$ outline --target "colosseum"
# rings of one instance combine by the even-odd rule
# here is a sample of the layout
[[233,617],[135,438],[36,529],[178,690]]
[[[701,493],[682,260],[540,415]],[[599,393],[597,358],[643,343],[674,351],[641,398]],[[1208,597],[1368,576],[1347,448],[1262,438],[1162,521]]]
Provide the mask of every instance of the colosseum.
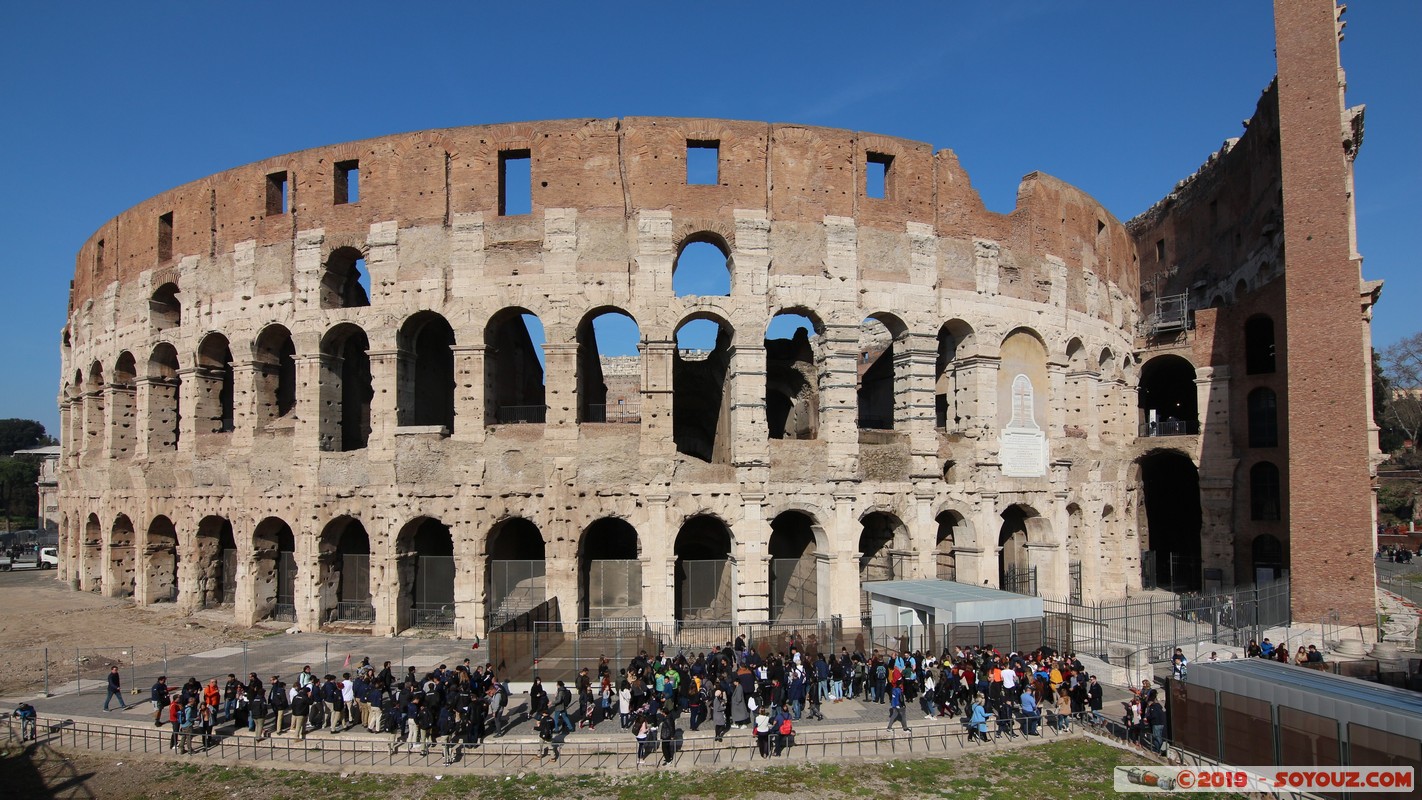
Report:
[[[246,626],[273,617],[311,631],[334,625],[385,634],[426,628],[471,638],[530,615],[559,626],[598,620],[859,620],[868,610],[863,581],[932,577],[1090,602],[1157,585],[1206,590],[1292,573],[1296,618],[1372,619],[1367,314],[1378,287],[1363,283],[1352,244],[1351,161],[1361,136],[1361,111],[1342,106],[1332,2],[1280,5],[1279,77],[1263,94],[1250,125],[1151,210],[1124,224],[1084,192],[1039,172],[1024,177],[1011,214],[987,211],[953,152],[887,136],[787,124],[672,118],[583,119],[432,130],[317,148],[229,170],[158,195],[107,222],[80,249],[63,340],[62,576],[77,588],[225,615]],[[1340,596],[1338,581],[1358,581],[1358,598]]]

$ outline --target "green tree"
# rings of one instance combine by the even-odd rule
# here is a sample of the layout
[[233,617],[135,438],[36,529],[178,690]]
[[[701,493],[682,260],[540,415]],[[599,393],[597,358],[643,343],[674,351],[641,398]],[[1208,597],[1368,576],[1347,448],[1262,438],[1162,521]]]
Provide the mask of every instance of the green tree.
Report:
[[0,513],[4,519],[4,529],[9,531],[12,518],[22,520],[38,519],[38,496],[36,485],[39,473],[39,462],[37,458],[20,456],[0,456]]
[[1381,366],[1390,385],[1386,386],[1386,421],[1406,441],[1416,448],[1419,435],[1422,435],[1422,332],[1418,332],[1383,349],[1380,358]]
[[45,427],[39,421],[23,419],[2,419],[0,423],[0,456],[9,456],[17,450],[31,448],[52,442],[46,435]]

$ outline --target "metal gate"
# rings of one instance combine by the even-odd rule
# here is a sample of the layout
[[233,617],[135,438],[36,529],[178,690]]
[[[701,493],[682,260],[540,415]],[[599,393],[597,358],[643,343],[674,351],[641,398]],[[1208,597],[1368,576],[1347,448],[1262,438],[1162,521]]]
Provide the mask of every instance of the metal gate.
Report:
[[591,621],[610,619],[642,618],[642,588],[641,561],[634,559],[616,559],[612,560],[589,560],[587,572],[587,619]]
[[681,620],[729,620],[731,616],[732,576],[731,562],[726,559],[707,560],[679,560],[676,567],[677,597]]
[[294,622],[296,618],[294,595],[294,588],[297,569],[294,552],[283,551],[278,553],[277,564],[276,598],[272,613],[272,619],[277,620]]
[[813,555],[799,558],[778,558],[770,560],[770,615],[773,620],[785,619],[796,620],[818,618],[819,559]]
[[455,563],[454,556],[417,556],[415,560],[415,572],[413,578],[412,626],[421,628],[450,629],[454,627],[455,619],[454,593]]
[[1008,566],[1003,573],[1001,590],[1031,596],[1037,596],[1037,567],[1019,568],[1015,566]]
[[491,630],[532,611],[546,601],[546,564],[543,559],[533,560],[491,560],[488,592],[489,626]]
[[364,622],[374,622],[374,608],[370,598],[369,580],[370,574],[370,555],[363,553],[348,553],[341,556],[336,619],[343,621]]
[[1071,562],[1069,565],[1069,598],[1070,602],[1079,604],[1083,602],[1082,567],[1081,562]]

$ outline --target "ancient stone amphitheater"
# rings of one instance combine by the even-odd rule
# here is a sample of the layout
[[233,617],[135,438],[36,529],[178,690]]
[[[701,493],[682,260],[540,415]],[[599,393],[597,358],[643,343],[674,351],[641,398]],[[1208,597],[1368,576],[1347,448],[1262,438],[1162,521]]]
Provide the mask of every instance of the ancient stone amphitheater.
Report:
[[[340,624],[387,634],[418,627],[472,637],[515,620],[735,620],[860,619],[866,579],[937,577],[1056,595],[1114,596],[1140,585],[1134,347],[1138,309],[1136,247],[1125,227],[1085,193],[1041,173],[1024,177],[1011,214],[988,212],[952,152],[891,137],[801,126],[699,119],[625,118],[469,127],[392,136],[308,150],[233,169],[168,191],[116,216],[81,248],[63,343],[63,574],[79,588],[232,615],[238,624],[285,618],[308,630]],[[617,352],[597,334],[608,315],[635,326],[634,346]],[[678,346],[678,331],[697,320],[717,331],[704,347]],[[694,268],[728,285],[723,295],[683,288]],[[777,316],[800,323],[794,335],[770,337]],[[690,267],[684,253],[696,246],[713,254]]]

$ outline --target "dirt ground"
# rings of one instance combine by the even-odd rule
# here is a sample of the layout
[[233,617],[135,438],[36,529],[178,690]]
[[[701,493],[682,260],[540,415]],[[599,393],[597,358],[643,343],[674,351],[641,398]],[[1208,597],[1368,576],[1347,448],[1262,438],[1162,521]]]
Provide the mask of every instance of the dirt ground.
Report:
[[75,680],[77,671],[84,679],[102,679],[112,664],[124,665],[161,660],[165,644],[171,655],[205,651],[241,640],[260,638],[265,632],[238,628],[200,616],[182,616],[171,604],[139,608],[130,601],[104,597],[97,594],[73,591],[56,579],[54,570],[0,573],[0,695],[10,696],[43,688],[47,647],[51,686],[59,686]]

